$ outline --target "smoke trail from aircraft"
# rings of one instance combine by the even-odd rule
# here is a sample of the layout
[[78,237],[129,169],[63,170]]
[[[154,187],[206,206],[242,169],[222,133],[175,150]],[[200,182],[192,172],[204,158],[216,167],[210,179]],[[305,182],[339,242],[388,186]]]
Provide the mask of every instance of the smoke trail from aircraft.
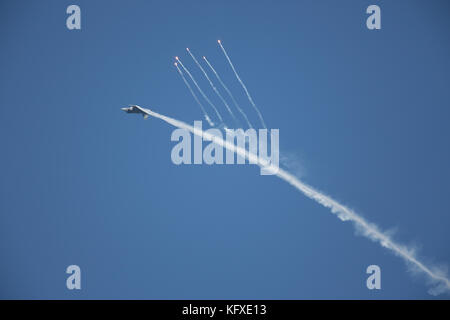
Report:
[[179,62],[181,66],[184,70],[189,76],[199,91],[203,97],[210,105],[214,110],[221,123],[223,123],[223,119],[219,112],[215,106],[206,95],[200,87],[197,82],[187,68],[186,68],[178,57],[176,57],[177,62]]
[[201,103],[196,95],[192,89],[192,88],[184,76],[177,63],[174,63],[175,66],[178,71],[179,74],[195,100],[200,107],[203,113],[206,120],[209,124],[209,125],[213,127],[214,125],[207,113],[204,107]]
[[254,102],[247,89],[245,85],[238,74],[231,60],[226,51],[222,45],[220,40],[218,40],[218,44],[219,44],[222,50],[232,69],[236,77],[240,83],[244,90],[248,98],[248,99],[257,113],[264,128],[267,128],[264,120],[261,113]]
[[236,124],[238,122],[236,118],[225,99],[223,97],[217,89],[209,77],[206,72],[200,64],[189,48],[186,48],[188,52],[194,61],[200,69],[205,77],[208,81],[210,85],[216,94],[221,100],[225,106],[229,113],[233,119]]
[[204,55],[203,58],[209,67],[215,75],[217,79],[229,96],[232,100],[234,104],[237,109],[241,114],[243,116],[249,127],[249,128],[253,128],[253,127],[248,118],[245,112],[242,110],[237,102],[231,92],[228,88],[224,83],[221,78],[213,67]]
[[436,270],[427,266],[417,258],[412,250],[395,242],[391,238],[388,234],[384,233],[375,225],[369,222],[353,211],[335,200],[304,183],[288,172],[272,165],[266,160],[261,158],[245,149],[224,140],[220,137],[191,126],[183,122],[160,114],[148,109],[149,114],[154,117],[162,120],[178,128],[184,129],[189,131],[193,134],[213,142],[218,145],[237,154],[246,159],[251,163],[255,163],[268,170],[273,170],[274,174],[295,188],[309,198],[327,208],[342,221],[352,221],[356,229],[361,232],[364,236],[386,248],[419,271],[426,275],[437,287],[430,290],[430,294],[437,294],[445,292],[450,292],[450,281],[443,271]]

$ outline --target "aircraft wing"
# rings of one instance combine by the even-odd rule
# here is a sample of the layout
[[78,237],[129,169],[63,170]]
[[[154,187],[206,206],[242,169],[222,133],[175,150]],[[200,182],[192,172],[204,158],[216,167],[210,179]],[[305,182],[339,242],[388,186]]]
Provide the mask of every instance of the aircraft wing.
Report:
[[140,110],[142,112],[144,119],[147,119],[150,115],[150,114],[149,110],[146,109],[139,106],[136,106],[136,108]]

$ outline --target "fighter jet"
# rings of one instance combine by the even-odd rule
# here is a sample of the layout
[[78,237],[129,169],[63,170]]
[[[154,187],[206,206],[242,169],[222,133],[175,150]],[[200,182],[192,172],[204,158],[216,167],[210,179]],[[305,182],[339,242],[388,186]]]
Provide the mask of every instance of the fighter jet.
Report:
[[122,108],[120,109],[124,111],[127,113],[133,113],[142,114],[143,118],[146,119],[150,116],[149,110],[136,105],[131,105],[128,107]]

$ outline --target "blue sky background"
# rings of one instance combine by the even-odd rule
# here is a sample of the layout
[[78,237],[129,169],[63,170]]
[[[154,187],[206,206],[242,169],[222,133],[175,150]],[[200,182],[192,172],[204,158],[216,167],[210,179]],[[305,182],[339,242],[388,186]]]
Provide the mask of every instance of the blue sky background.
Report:
[[[275,176],[261,176],[255,166],[176,166],[170,160],[172,128],[162,121],[126,115],[118,108],[134,103],[191,123],[202,115],[172,65],[175,54],[180,56],[212,98],[212,92],[184,51],[187,46],[198,56],[207,55],[255,123],[257,119],[215,41],[221,39],[271,128],[280,128],[281,152],[296,157],[303,180],[342,202],[384,229],[397,228],[395,240],[419,248],[419,257],[431,264],[450,263],[448,205],[450,173],[449,120],[450,92],[449,3],[440,1],[80,1],[2,1],[0,5],[0,132],[1,149],[0,210],[0,298],[63,299],[97,298],[178,299],[394,299],[428,299],[426,279],[411,274],[403,261],[373,242],[355,234],[352,224],[343,222]],[[377,3],[382,9],[382,30],[370,31],[365,27],[366,7]],[[68,291],[65,285],[67,265],[78,264],[82,271],[82,291]],[[72,3],[81,6],[82,31],[69,31],[66,27],[66,7]],[[382,269],[382,291],[367,290],[365,268],[374,263]]]

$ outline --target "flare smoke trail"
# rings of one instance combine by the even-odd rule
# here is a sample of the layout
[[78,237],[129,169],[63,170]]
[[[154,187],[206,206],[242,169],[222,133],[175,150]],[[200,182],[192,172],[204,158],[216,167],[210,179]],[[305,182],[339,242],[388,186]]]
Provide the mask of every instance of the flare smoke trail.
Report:
[[184,76],[177,63],[174,63],[178,71],[178,72],[195,100],[200,107],[203,113],[206,120],[209,124],[209,125],[213,127],[214,125],[203,106],[194,92],[188,82]]
[[204,55],[203,58],[209,67],[215,75],[217,79],[225,90],[232,100],[234,104],[237,109],[241,114],[243,116],[249,127],[249,128],[253,128],[253,127],[248,118],[246,114],[240,107],[232,94],[228,88],[224,83],[216,71]]
[[225,106],[229,113],[233,119],[236,124],[238,122],[236,118],[225,99],[222,96],[213,83],[209,77],[206,72],[200,64],[189,48],[186,48],[188,52],[194,61],[200,69],[214,91],[221,100]]
[[261,113],[254,102],[249,93],[245,85],[238,74],[226,51],[222,45],[220,40],[218,40],[218,42],[222,50],[232,69],[236,77],[240,83],[244,90],[250,102],[254,108],[257,113],[264,128],[267,128],[264,120]]
[[221,123],[223,123],[223,119],[222,117],[215,106],[209,99],[205,94],[196,81],[192,75],[187,68],[186,68],[178,57],[176,57],[176,59],[180,64],[185,71],[189,76],[194,83],[197,88],[202,95],[205,100],[209,103],[214,110],[218,117]]
[[429,277],[429,279],[438,286],[430,290],[430,294],[437,294],[450,291],[450,281],[443,272],[435,270],[427,266],[416,258],[413,251],[393,241],[389,235],[380,231],[377,226],[367,221],[359,215],[330,197],[320,192],[308,185],[304,183],[288,172],[272,165],[266,160],[242,148],[222,139],[222,138],[191,126],[183,122],[160,114],[148,109],[149,114],[154,117],[162,120],[176,127],[190,131],[193,134],[203,138],[205,140],[209,140],[226,149],[236,153],[249,161],[274,172],[280,178],[291,185],[307,197],[314,200],[323,206],[330,209],[333,214],[343,221],[352,221],[358,231],[368,238],[386,248]]

